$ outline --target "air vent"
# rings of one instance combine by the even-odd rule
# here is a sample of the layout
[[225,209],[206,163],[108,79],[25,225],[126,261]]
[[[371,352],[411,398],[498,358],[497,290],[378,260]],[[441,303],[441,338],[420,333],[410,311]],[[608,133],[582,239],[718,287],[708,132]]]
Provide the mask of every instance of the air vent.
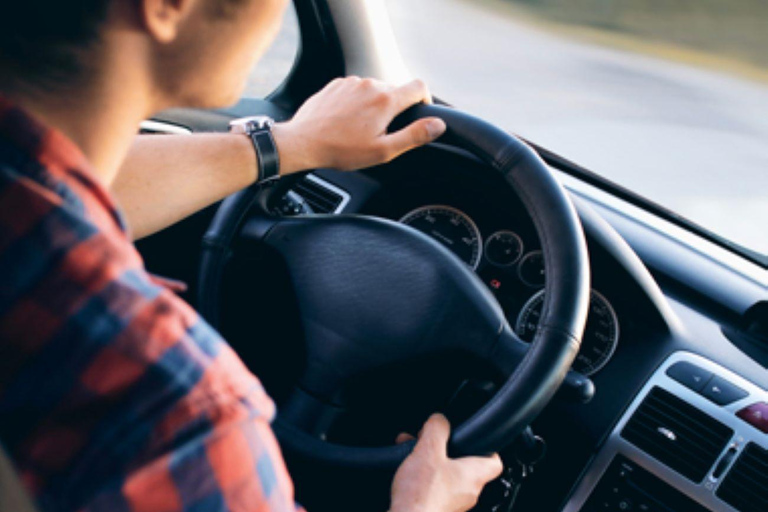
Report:
[[293,192],[299,195],[311,209],[311,213],[319,214],[338,213],[343,207],[349,199],[349,195],[344,191],[317,177],[309,174],[305,179],[297,183],[293,188]]
[[151,120],[141,121],[139,132],[141,134],[189,134],[192,132],[188,128],[174,124]]
[[717,491],[717,496],[733,507],[743,512],[765,512],[768,508],[768,451],[751,442],[736,462]]
[[732,436],[732,430],[691,405],[659,387],[654,387],[624,428],[621,434],[625,439],[694,482],[700,482],[710,470]]

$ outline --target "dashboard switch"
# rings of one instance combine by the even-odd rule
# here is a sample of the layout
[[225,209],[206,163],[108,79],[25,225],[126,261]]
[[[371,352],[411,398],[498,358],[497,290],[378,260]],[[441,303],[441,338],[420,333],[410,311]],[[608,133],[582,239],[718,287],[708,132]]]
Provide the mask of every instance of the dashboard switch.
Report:
[[724,406],[748,396],[748,392],[724,379],[718,376],[714,376],[707,384],[701,393],[702,395],[719,405]]
[[740,418],[764,433],[768,434],[768,403],[762,402],[760,403],[756,403],[740,410],[736,415]]
[[678,362],[668,368],[666,372],[668,376],[696,392],[701,392],[712,377],[712,373],[701,368],[689,362]]
[[719,480],[722,476],[725,471],[730,465],[738,453],[737,449],[733,446],[731,446],[717,464],[716,467],[711,476],[711,478],[715,481]]

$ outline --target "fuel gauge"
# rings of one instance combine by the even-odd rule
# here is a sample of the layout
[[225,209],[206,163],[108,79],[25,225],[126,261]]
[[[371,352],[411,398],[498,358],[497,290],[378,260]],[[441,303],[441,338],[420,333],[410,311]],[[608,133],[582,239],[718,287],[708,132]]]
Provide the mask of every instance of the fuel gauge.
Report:
[[544,259],[542,251],[535,251],[529,253],[523,258],[518,267],[518,277],[527,285],[534,288],[542,287],[545,283],[545,270]]
[[486,259],[494,265],[501,267],[505,267],[513,265],[519,260],[523,253],[524,246],[522,240],[516,233],[506,230],[494,232],[487,240],[485,246],[485,251]]

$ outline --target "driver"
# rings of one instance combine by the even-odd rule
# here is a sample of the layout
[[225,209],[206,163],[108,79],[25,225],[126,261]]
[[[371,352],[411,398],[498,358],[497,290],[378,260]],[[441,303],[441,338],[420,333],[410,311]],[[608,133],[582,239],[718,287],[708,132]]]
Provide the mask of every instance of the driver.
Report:
[[[24,484],[42,510],[176,511],[199,510],[295,511],[292,484],[269,424],[275,409],[259,383],[228,346],[186,303],[148,274],[131,240],[157,231],[259,179],[260,163],[249,136],[230,134],[134,137],[140,121],[160,110],[176,106],[211,108],[230,104],[240,96],[248,72],[276,34],[287,0],[29,0],[3,3],[0,9],[0,438]],[[282,175],[322,166],[350,170],[384,162],[438,137],[446,128],[440,119],[422,119],[398,132],[386,135],[386,128],[397,113],[431,97],[422,81],[396,86],[352,77],[336,80],[304,104],[292,120],[272,128]],[[391,511],[464,511],[474,504],[483,486],[503,470],[498,456],[451,459],[445,454],[450,425],[438,414],[425,424],[415,449],[396,474],[392,488]]]

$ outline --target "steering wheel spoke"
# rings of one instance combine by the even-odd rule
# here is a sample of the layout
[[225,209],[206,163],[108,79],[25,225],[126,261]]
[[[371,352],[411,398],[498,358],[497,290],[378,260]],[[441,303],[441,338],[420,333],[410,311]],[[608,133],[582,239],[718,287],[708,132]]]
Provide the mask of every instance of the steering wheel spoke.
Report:
[[491,349],[488,356],[488,360],[501,377],[505,379],[509,377],[518,367],[524,358],[530,347],[530,345],[519,338],[515,332],[507,325],[505,325],[495,343]]
[[323,438],[339,415],[343,412],[343,408],[316,397],[299,386],[297,386],[287,401],[279,408],[277,421],[288,424],[304,432],[320,438]]
[[250,218],[244,222],[241,230],[238,235],[238,242],[252,245],[261,245],[269,232],[277,225],[284,221],[284,218],[265,215],[259,215]]

